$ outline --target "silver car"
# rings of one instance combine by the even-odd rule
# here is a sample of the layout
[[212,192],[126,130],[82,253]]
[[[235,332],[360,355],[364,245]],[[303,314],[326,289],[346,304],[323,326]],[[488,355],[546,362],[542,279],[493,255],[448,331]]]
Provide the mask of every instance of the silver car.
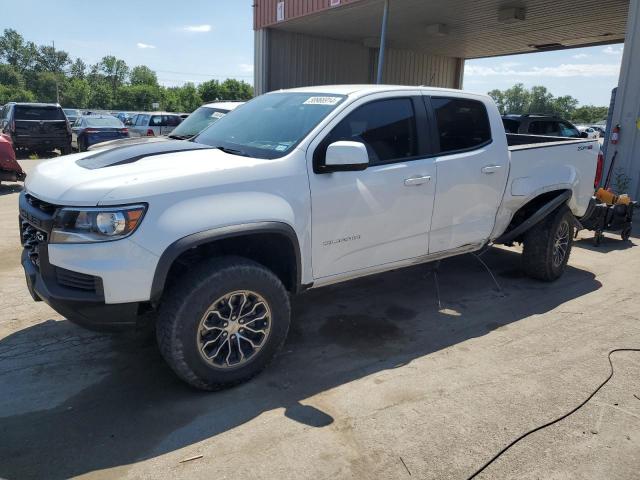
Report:
[[160,136],[169,134],[173,129],[181,123],[182,119],[178,114],[163,112],[151,112],[147,113],[138,113],[125,123],[128,126],[131,137],[153,136]]

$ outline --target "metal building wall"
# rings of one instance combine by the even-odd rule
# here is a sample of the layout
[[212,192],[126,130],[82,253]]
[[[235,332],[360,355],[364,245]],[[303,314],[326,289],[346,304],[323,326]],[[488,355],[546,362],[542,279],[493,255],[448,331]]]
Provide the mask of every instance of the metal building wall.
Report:
[[[287,20],[320,12],[332,8],[348,5],[363,0],[341,0],[333,5],[331,4],[331,0],[285,0],[284,7],[284,19]],[[254,0],[254,29],[257,30],[277,23],[277,19],[276,15],[278,2],[283,0]]]
[[[255,32],[255,71],[254,86],[257,94],[278,89],[312,85],[374,83],[377,64],[377,49],[368,48],[362,44],[300,34],[274,29],[260,29]],[[455,88],[460,88],[462,63],[461,59],[429,55],[412,51],[388,49],[384,81],[391,84],[418,85],[426,85]]]
[[[464,66],[464,59],[430,55],[409,50],[402,50],[389,48],[386,52],[383,82],[387,84],[414,85],[425,85],[438,87],[457,88],[462,88],[462,73]],[[374,80],[378,62],[378,49],[372,49],[370,78]]]
[[271,29],[263,29],[262,34],[260,30],[255,35],[267,35],[266,43],[268,52],[266,56],[261,56],[265,66],[256,66],[256,72],[261,72],[266,81],[260,85],[256,85],[256,92],[260,93],[283,88],[291,88],[301,86],[350,83],[369,83],[369,49],[360,44],[304,35]]
[[640,0],[631,0],[629,10],[623,56],[621,64],[620,77],[612,118],[612,126],[619,124],[621,128],[620,135],[620,142],[616,145],[610,143],[607,147],[607,167],[609,166],[614,153],[618,152],[614,169],[614,173],[619,169],[630,179],[629,192],[636,200],[640,199],[640,64],[638,60],[640,56]]

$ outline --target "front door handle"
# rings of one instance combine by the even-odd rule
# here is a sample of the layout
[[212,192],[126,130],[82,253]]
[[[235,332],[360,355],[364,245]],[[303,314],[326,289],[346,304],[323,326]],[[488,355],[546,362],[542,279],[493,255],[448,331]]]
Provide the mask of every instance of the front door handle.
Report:
[[404,180],[405,187],[406,186],[416,186],[424,184],[430,181],[431,180],[431,176],[426,175],[428,176],[417,176],[408,178]]
[[501,167],[500,165],[489,165],[487,166],[486,166],[481,169],[482,173],[487,174],[492,174],[498,171]]

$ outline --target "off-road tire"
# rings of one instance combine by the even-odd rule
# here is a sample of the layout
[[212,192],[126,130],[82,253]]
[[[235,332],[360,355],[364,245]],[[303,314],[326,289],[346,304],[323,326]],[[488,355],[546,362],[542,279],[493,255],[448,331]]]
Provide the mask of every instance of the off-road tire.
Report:
[[[525,233],[523,243],[522,264],[524,272],[529,276],[535,279],[548,282],[556,280],[564,273],[571,251],[574,235],[574,222],[571,211],[566,206],[562,206],[537,224]],[[561,263],[555,265],[553,259],[554,244],[558,233],[564,224],[567,224],[569,229],[568,241],[565,254]]]
[[[265,368],[280,349],[287,335],[290,322],[290,302],[289,295],[279,278],[267,268],[253,261],[241,257],[229,256],[208,260],[189,272],[177,278],[167,287],[159,309],[159,314],[156,326],[156,335],[161,354],[177,375],[188,384],[198,389],[212,391],[229,387],[247,381]],[[259,294],[268,304],[271,314],[271,331],[262,347],[249,362],[234,369],[226,370],[216,369],[206,362],[200,353],[197,340],[200,322],[205,312],[219,297],[238,290],[250,290]]]

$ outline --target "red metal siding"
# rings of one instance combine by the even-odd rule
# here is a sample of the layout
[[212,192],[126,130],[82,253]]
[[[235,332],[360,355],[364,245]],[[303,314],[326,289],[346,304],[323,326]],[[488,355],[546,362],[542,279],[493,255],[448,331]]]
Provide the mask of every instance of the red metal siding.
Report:
[[[332,8],[339,8],[343,6],[363,0],[341,0],[339,6],[331,7],[331,0],[284,0],[285,8],[285,14],[284,21],[299,17],[316,13]],[[259,29],[277,23],[276,14],[278,2],[283,0],[254,0],[254,29]]]

